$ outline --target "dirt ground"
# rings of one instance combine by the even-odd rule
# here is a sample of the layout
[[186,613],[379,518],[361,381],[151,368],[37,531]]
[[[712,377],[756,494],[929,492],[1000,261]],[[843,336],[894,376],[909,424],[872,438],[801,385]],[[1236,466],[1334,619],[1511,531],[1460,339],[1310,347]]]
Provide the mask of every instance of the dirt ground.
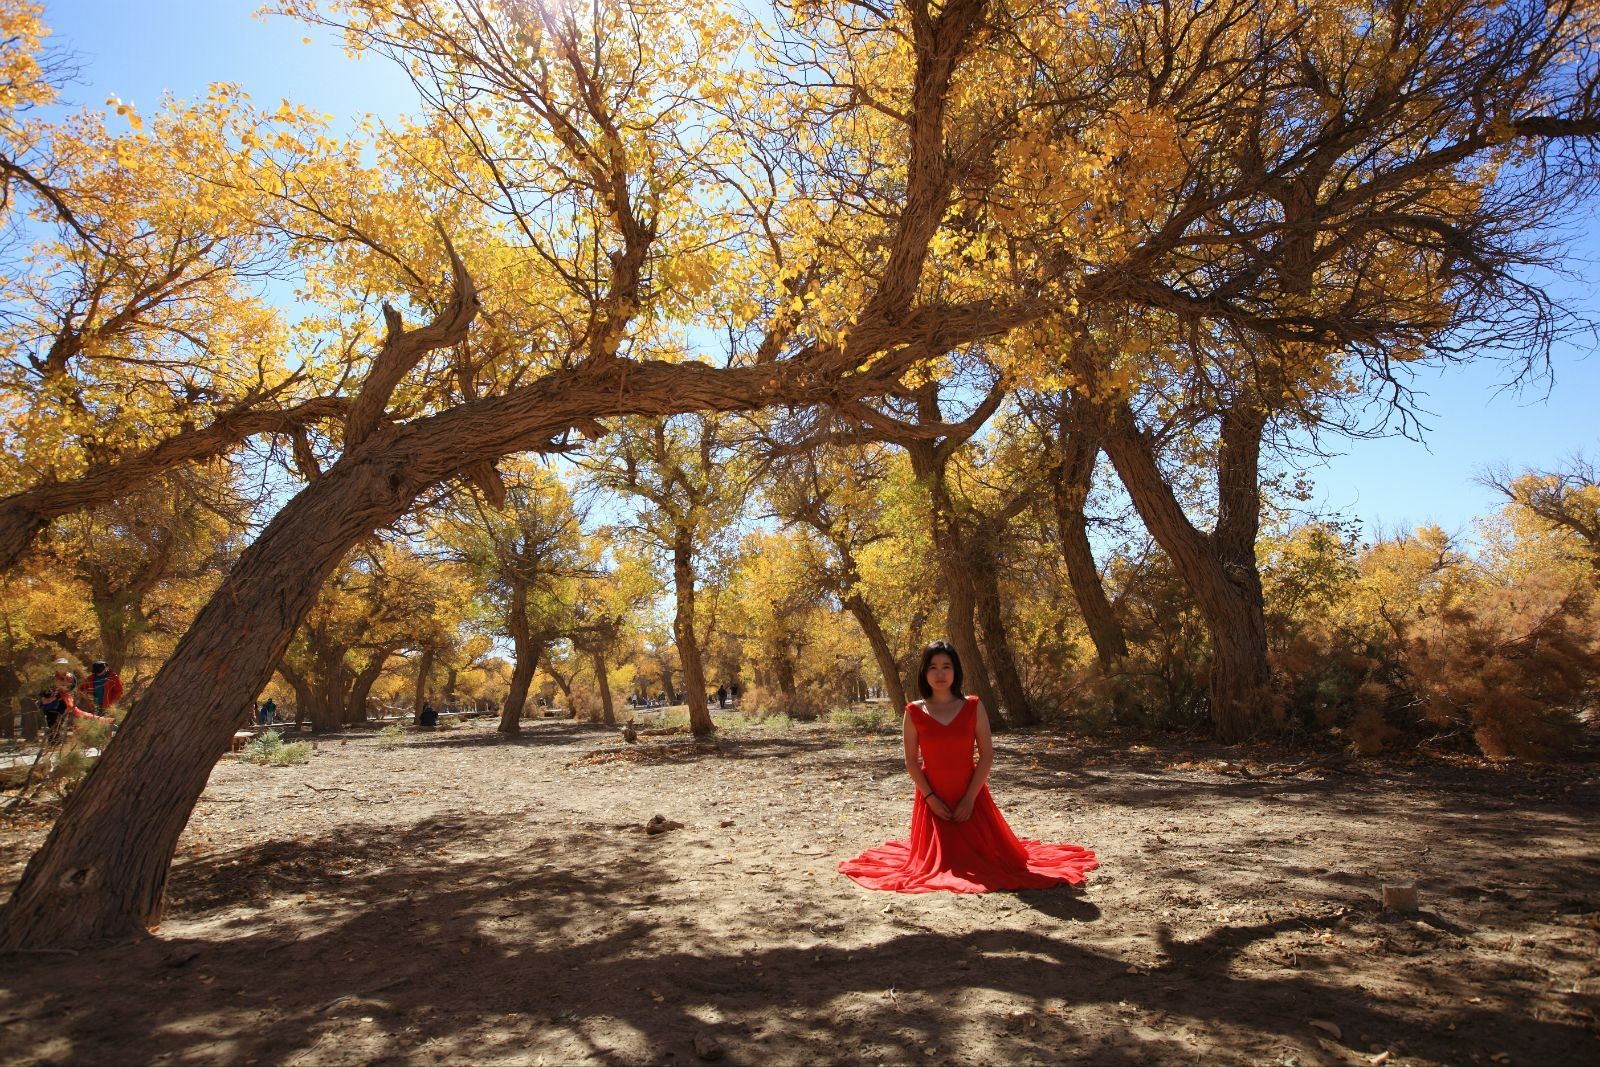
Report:
[[[1600,1063],[1600,781],[1591,762],[1535,772],[1455,764],[1359,763],[1349,771],[1249,779],[1220,770],[1221,749],[1108,745],[1046,731],[999,737],[992,791],[1019,834],[1093,846],[1103,863],[1084,891],[916,896],[867,892],[835,873],[837,861],[906,830],[911,801],[895,735],[843,736],[822,725],[726,730],[716,749],[657,734],[630,748],[607,728],[548,720],[506,743],[485,719],[392,746],[370,732],[324,741],[303,767],[219,763],[181,845],[160,936],[134,944],[0,961],[0,1060],[9,1063],[605,1063],[1018,1062],[1328,1064]],[[8,893],[42,830],[10,827],[0,839],[0,889]],[[1400,918],[1380,912],[1380,885],[1416,881],[1423,910]],[[658,812],[683,828],[651,837],[641,827]]]

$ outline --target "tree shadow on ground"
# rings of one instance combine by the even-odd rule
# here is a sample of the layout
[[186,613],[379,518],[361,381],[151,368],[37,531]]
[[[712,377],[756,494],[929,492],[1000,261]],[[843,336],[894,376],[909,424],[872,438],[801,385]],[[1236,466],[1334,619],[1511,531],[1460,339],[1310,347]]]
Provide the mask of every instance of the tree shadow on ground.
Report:
[[[917,927],[869,944],[834,943],[828,900],[804,898],[744,930],[657,919],[664,898],[692,875],[634,837],[607,836],[596,823],[547,826],[510,857],[498,828],[467,818],[430,818],[400,829],[273,842],[184,862],[174,871],[174,919],[216,923],[208,937],[174,936],[94,950],[79,958],[13,959],[0,964],[0,983],[13,991],[1,1050],[7,1060],[339,1061],[389,1059],[694,1060],[696,1038],[716,1040],[734,1060],[926,1060],[957,1043],[972,1024],[990,1025],[989,1052],[1019,1062],[1079,1056],[1114,1065],[1187,1059],[1187,1023],[1252,1035],[1258,1042],[1304,1041],[1306,1018],[1337,1016],[1350,1034],[1410,1035],[1412,1053],[1448,1062],[1463,1059],[1493,1020],[1463,1015],[1459,1035],[1418,1033],[1404,999],[1384,1000],[1334,974],[1287,969],[1275,977],[1240,976],[1230,966],[1240,953],[1287,931],[1332,930],[1348,918],[1302,910],[1267,923],[1223,924],[1188,942],[1158,924],[1143,964],[1083,945],[1075,932],[1102,914],[1082,893],[1048,891],[1008,895],[1036,916],[1034,929],[977,929],[957,936]],[[1515,1021],[1520,1056],[1543,1062],[1577,1060],[1594,1038],[1573,1025],[1525,1017]],[[974,987],[1001,993],[1017,1012],[977,1021],[948,1010],[954,996]],[[1051,1002],[1091,1007],[1127,1024],[1085,1033],[1043,1010]]]
[[[951,901],[868,894],[844,882],[803,883],[799,863],[780,851],[720,857],[708,830],[653,838],[583,813],[445,814],[271,839],[178,861],[165,936],[82,954],[0,960],[0,1060],[68,1062],[663,1061],[693,1062],[696,1038],[718,1042],[731,1062],[930,1061],[976,1048],[990,1061],[1190,1062],[1223,1048],[1232,1062],[1347,1061],[1367,1043],[1405,1041],[1407,1058],[1452,1063],[1504,1048],[1533,1063],[1585,1060],[1595,1036],[1570,1018],[1550,1019],[1545,991],[1522,972],[1433,968],[1419,986],[1377,986],[1374,975],[1418,980],[1415,972],[1361,968],[1361,954],[1456,960],[1482,942],[1466,923],[1433,909],[1406,918],[1380,915],[1369,890],[1346,867],[1314,867],[1270,821],[1229,840],[1251,855],[1222,855],[1174,835],[1144,834],[1083,892],[1033,891]],[[1211,819],[1232,827],[1282,786],[1160,771],[1158,759],[1139,756],[1136,774],[1093,769],[1072,792],[1077,801],[1136,823]],[[1510,832],[1579,833],[1593,808],[1553,804],[1527,823],[1482,819],[1483,805],[1451,809],[1449,796],[1409,796],[1372,780],[1342,780],[1302,795],[1333,819],[1352,806],[1402,827],[1422,817],[1442,853]],[[1552,906],[1578,916],[1598,910],[1591,890],[1600,862],[1575,861],[1559,872],[1537,872],[1537,849],[1484,866],[1441,861],[1452,894],[1477,893],[1499,908],[1496,936],[1521,937]],[[832,748],[833,739],[778,735],[725,739],[725,766],[771,760],[779,790],[799,765],[815,780],[901,774],[898,745]],[[575,759],[604,727],[549,720],[515,740],[437,734],[422,744],[460,749],[499,745],[566,746]],[[1054,804],[1071,753],[1040,752],[1038,769],[1012,761],[996,775],[1011,796]],[[1272,918],[1248,921],[1201,909],[1266,896]],[[1307,1021],[1337,1018],[1346,1037],[1330,1051]],[[1151,869],[1138,895],[1108,893],[1112,877],[1135,881],[1138,864]],[[1304,948],[1324,937],[1347,943],[1347,955],[1322,959]],[[597,767],[591,781],[620,793],[625,777]],[[948,928],[957,906],[966,928]]]
[[538,720],[536,730],[526,723],[517,735],[504,735],[495,730],[462,731],[458,729],[411,732],[406,739],[406,745],[422,748],[449,748],[472,749],[498,747],[557,747],[587,740],[595,741],[616,736],[618,727],[572,720]]

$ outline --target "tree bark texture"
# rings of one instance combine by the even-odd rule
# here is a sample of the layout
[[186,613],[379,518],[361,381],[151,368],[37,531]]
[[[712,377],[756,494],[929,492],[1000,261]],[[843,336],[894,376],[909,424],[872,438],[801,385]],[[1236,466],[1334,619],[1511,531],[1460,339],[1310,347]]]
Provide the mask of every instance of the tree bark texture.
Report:
[[367,703],[372,689],[381,674],[393,651],[390,647],[381,647],[373,652],[367,663],[354,677],[350,691],[346,701],[346,712],[344,719],[347,724],[368,721]]
[[1209,684],[1212,717],[1218,740],[1232,744],[1246,739],[1259,729],[1270,680],[1262,588],[1255,556],[1255,542],[1259,527],[1259,451],[1266,420],[1259,412],[1242,406],[1228,409],[1222,417],[1218,475],[1218,520],[1210,535],[1195,529],[1160,471],[1153,445],[1136,423],[1132,410],[1125,404],[1108,413],[1105,448],[1143,521],[1166,553],[1193,596],[1212,637],[1213,655]]
[[[629,237],[627,254],[612,264],[617,280],[591,342],[592,359],[499,396],[470,402],[399,427],[382,422],[387,396],[406,371],[400,354],[385,357],[357,399],[359,417],[346,423],[347,454],[291,501],[246,551],[127,717],[121,732],[70,800],[0,916],[0,950],[62,945],[136,933],[159,920],[172,851],[240,708],[260,692],[329,574],[360,539],[398,519],[422,490],[488,459],[563,442],[567,431],[606,416],[671,414],[691,410],[747,410],[781,403],[806,404],[875,392],[864,376],[847,373],[877,353],[946,350],[1002,331],[1036,314],[980,301],[965,309],[912,309],[928,242],[947,209],[952,174],[943,139],[945,96],[954,69],[983,15],[983,0],[951,0],[936,17],[912,19],[916,57],[906,199],[879,287],[842,350],[831,360],[793,357],[786,367],[719,368],[614,360],[648,243]],[[0,509],[0,563],[10,562],[50,516],[37,500],[22,506],[14,499]],[[692,710],[705,714],[704,687],[690,625],[684,667]],[[898,369],[895,358],[886,358],[867,372],[886,388]]]
[[533,640],[527,618],[527,592],[525,583],[513,582],[511,603],[507,615],[507,629],[512,639],[515,662],[507,696],[498,728],[501,734],[511,737],[520,735],[520,722],[541,649]]
[[1070,400],[1062,429],[1063,456],[1054,474],[1053,501],[1058,540],[1073,595],[1095,648],[1102,673],[1108,673],[1116,662],[1129,654],[1122,624],[1105,591],[1088,536],[1086,507],[1100,445],[1098,437],[1088,432],[1089,419],[1082,403]]
[[601,707],[602,721],[608,725],[616,725],[613,696],[609,682],[609,673],[605,651],[601,648],[591,652],[591,665],[596,677],[597,688],[601,699]]
[[1038,716],[1026,694],[1004,624],[998,568],[993,556],[993,546],[987,542],[982,531],[972,537],[969,547],[969,569],[974,579],[976,617],[992,674],[1005,708],[1006,721],[1011,725],[1029,725],[1038,722]]
[[675,540],[673,558],[674,589],[676,606],[673,629],[684,679],[683,696],[688,709],[691,732],[698,737],[709,736],[715,729],[707,704],[705,679],[695,627],[695,577],[693,567],[693,544],[691,531],[679,530]]
[[857,621],[866,637],[871,648],[888,697],[893,707],[900,709],[908,703],[906,691],[901,682],[898,665],[874,610],[868,602],[858,592],[845,598],[843,604]]

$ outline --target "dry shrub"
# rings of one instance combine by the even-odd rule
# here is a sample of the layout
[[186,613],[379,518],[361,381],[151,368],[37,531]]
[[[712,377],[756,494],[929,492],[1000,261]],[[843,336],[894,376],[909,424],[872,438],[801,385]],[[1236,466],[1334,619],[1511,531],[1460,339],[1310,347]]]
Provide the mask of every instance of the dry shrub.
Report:
[[1455,603],[1407,628],[1398,655],[1423,718],[1437,728],[1471,736],[1484,755],[1542,758],[1567,748],[1576,736],[1580,714],[1595,700],[1594,679],[1600,676],[1600,614],[1592,590],[1531,577],[1515,586],[1484,589],[1469,601]]
[[741,694],[739,702],[740,709],[747,715],[758,719],[785,716],[795,721],[815,721],[828,709],[826,705],[809,687],[802,687],[789,694],[752,685]]
[[570,703],[577,719],[596,722],[601,721],[603,717],[602,703],[598,690],[583,684],[573,684],[570,694]]
[[1269,655],[1275,681],[1271,711],[1274,723],[1285,735],[1309,738],[1324,735],[1347,738],[1358,754],[1374,754],[1402,733],[1394,724],[1405,721],[1407,696],[1395,682],[1399,668],[1381,643],[1363,641],[1352,635],[1325,628],[1304,628],[1281,638]]

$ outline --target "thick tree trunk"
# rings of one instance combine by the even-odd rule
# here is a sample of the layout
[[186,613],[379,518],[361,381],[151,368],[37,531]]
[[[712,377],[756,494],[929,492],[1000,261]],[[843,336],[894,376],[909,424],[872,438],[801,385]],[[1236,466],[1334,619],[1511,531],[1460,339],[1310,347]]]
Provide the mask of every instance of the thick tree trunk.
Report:
[[1231,409],[1223,414],[1218,479],[1219,510],[1216,531],[1206,535],[1194,527],[1161,474],[1152,444],[1136,424],[1132,410],[1123,404],[1109,413],[1105,448],[1137,510],[1191,592],[1210,632],[1213,648],[1210,688],[1212,719],[1219,740],[1232,744],[1246,739],[1260,728],[1270,681],[1263,597],[1254,544],[1259,527],[1259,450],[1266,419],[1249,409]]
[[698,737],[709,736],[715,729],[707,704],[705,680],[695,628],[695,577],[693,569],[692,535],[687,531],[679,531],[674,547],[674,584],[676,607],[674,622],[674,635],[684,677],[684,699],[688,708],[691,732]]
[[898,665],[874,611],[869,603],[859,594],[854,594],[844,599],[843,604],[857,621],[866,637],[871,648],[887,695],[893,707],[897,709],[903,708],[908,702],[905,690],[900,679]]
[[1066,425],[1062,427],[1063,458],[1055,473],[1053,500],[1058,540],[1075,600],[1095,648],[1102,673],[1109,673],[1115,663],[1128,655],[1124,630],[1112,604],[1107,597],[1088,537],[1086,508],[1096,460],[1100,450],[1099,439],[1087,430],[1088,419],[1079,403],[1074,401],[1067,405]]
[[346,722],[346,684],[349,672],[344,663],[342,654],[334,650],[325,650],[315,661],[316,677],[312,678],[314,703],[307,711],[314,733],[340,732],[344,727]]
[[368,662],[355,677],[346,705],[345,721],[349,723],[364,722],[368,719],[367,704],[371,691],[392,653],[392,649],[386,647],[376,650]]
[[962,661],[964,690],[979,696],[988,712],[994,729],[1004,729],[1008,724],[996,692],[991,682],[987,664],[978,643],[974,622],[977,596],[970,570],[946,551],[940,551],[940,558],[947,599],[947,636]]
[[419,655],[417,676],[414,684],[413,699],[413,715],[420,715],[424,701],[428,701],[428,678],[431,673],[436,652],[431,648],[423,648]]
[[612,691],[609,682],[609,675],[606,656],[603,650],[591,651],[591,665],[596,677],[596,682],[601,701],[602,721],[609,725],[615,725],[616,721]]
[[988,544],[973,543],[971,571],[975,580],[976,615],[988,661],[1005,710],[1005,721],[1012,725],[1029,725],[1038,722],[1038,716],[1026,694],[1004,626],[997,569]]
[[219,754],[226,750],[240,712],[263,688],[328,575],[361,538],[398,518],[426,483],[407,482],[414,464],[355,460],[340,463],[290,501],[245,552],[164,665],[150,689],[130,710],[116,739],[70,798],[44,846],[32,857],[11,900],[0,913],[0,951],[56,946],[133,935],[158,923],[173,850]]
[[508,692],[498,728],[499,732],[507,737],[520,735],[520,723],[543,642],[535,642],[528,626],[526,585],[515,581],[507,617],[507,630],[512,639],[515,662]]
[[796,694],[797,690],[793,660],[790,656],[786,647],[774,648],[772,658],[774,674],[779,691],[785,696],[792,697]]
[[276,671],[295,693],[295,711],[294,718],[296,722],[305,720],[310,713],[310,709],[318,702],[313,691],[310,680],[304,677],[285,661],[277,664]]

